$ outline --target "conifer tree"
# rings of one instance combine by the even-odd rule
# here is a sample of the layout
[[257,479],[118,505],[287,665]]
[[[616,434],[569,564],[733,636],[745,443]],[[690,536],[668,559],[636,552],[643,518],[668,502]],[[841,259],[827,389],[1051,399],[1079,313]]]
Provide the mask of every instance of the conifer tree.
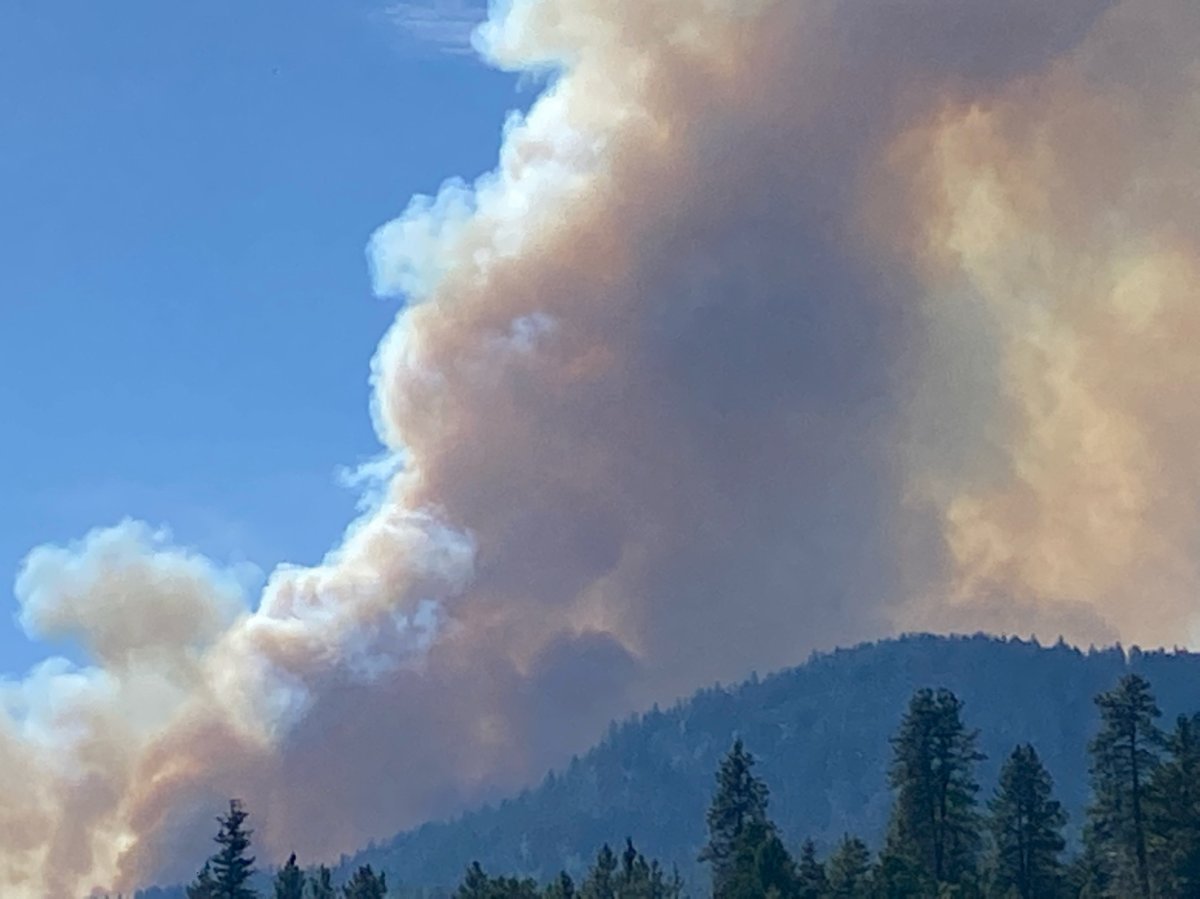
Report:
[[474,861],[468,868],[463,881],[454,895],[456,899],[489,899],[491,892],[491,882],[478,861]]
[[576,891],[574,883],[571,877],[564,870],[549,886],[546,891],[546,899],[575,899],[576,895]]
[[642,854],[638,852],[633,843],[631,838],[627,838],[626,847],[622,855],[621,871],[616,880],[615,891],[622,897],[640,897],[649,895],[651,880],[651,873],[649,865]]
[[799,899],[823,899],[828,893],[828,884],[825,866],[818,858],[814,842],[809,838],[802,845],[799,860],[796,867],[796,881],[797,887],[796,894]]
[[1065,895],[1071,899],[1102,899],[1111,895],[1108,868],[1100,857],[1094,840],[1087,838],[1086,831],[1082,851],[1067,866],[1064,873],[1065,886]]
[[580,892],[581,899],[616,899],[616,875],[618,864],[617,859],[610,846],[606,842],[600,850],[594,863],[583,883]]
[[1147,815],[1148,788],[1158,767],[1162,737],[1155,720],[1161,716],[1147,681],[1138,674],[1124,675],[1114,689],[1095,698],[1101,714],[1101,729],[1090,745],[1093,801],[1090,807],[1087,838],[1093,843],[1097,855],[1108,868],[1113,887],[1121,896],[1149,899],[1152,894]]
[[700,855],[700,861],[708,862],[711,866],[714,896],[722,897],[727,883],[733,872],[736,855],[741,854],[744,868],[747,854],[757,851],[757,845],[751,845],[753,839],[762,840],[772,829],[767,818],[768,792],[766,786],[753,772],[754,758],[745,748],[741,739],[737,739],[721,764],[717,776],[717,789],[707,814],[709,840]]
[[495,899],[542,899],[542,894],[535,881],[528,878],[505,877],[494,880]]
[[216,899],[216,885],[211,873],[211,862],[206,862],[198,874],[196,880],[186,888],[187,899]]
[[387,892],[385,875],[381,872],[377,874],[369,864],[360,867],[343,888],[344,899],[385,899]]
[[248,814],[240,800],[231,799],[228,814],[218,818],[219,828],[215,841],[220,847],[211,860],[211,867],[216,899],[254,899],[256,893],[248,884],[255,871],[254,864],[255,858],[247,855],[253,831],[245,826]]
[[308,881],[308,893],[306,899],[336,899],[336,891],[332,883],[332,872],[327,866],[322,865],[310,874]]
[[1002,896],[1013,893],[1021,899],[1038,899],[1054,896],[1062,886],[1061,854],[1066,844],[1061,832],[1067,820],[1060,804],[1052,798],[1052,780],[1032,746],[1027,744],[1015,748],[1002,768],[994,797],[989,804],[991,815],[989,823],[994,843],[993,884]]
[[296,863],[296,857],[293,852],[286,863],[277,873],[274,883],[275,899],[304,899],[305,876]]
[[765,896],[793,897],[797,889],[797,876],[795,863],[771,823],[755,822],[744,828],[736,843],[732,868],[719,890],[714,892],[715,899],[761,899]]
[[1148,790],[1149,850],[1158,878],[1159,895],[1182,896],[1200,896],[1200,715],[1178,717],[1174,731],[1167,737],[1165,745],[1167,756],[1153,776]]
[[893,871],[927,878],[938,885],[962,883],[972,878],[981,844],[980,821],[976,808],[978,787],[974,772],[976,763],[984,757],[977,751],[977,733],[963,726],[961,702],[951,691],[923,689],[916,692],[893,742],[893,761],[889,777],[895,796],[885,858]]
[[239,799],[232,799],[229,804],[229,813],[218,817],[219,830],[214,840],[219,846],[218,851],[206,861],[197,878],[187,889],[188,899],[255,899],[257,893],[247,884],[254,873],[254,858],[247,855],[253,831],[245,826],[248,815]]
[[649,861],[635,848],[631,839],[627,839],[626,848],[622,855],[621,868],[614,881],[614,894],[621,899],[670,899],[677,894],[677,887],[665,875],[658,861]]
[[867,845],[860,839],[847,834],[830,857],[827,868],[828,886],[828,895],[837,899],[866,899],[870,884],[871,858]]

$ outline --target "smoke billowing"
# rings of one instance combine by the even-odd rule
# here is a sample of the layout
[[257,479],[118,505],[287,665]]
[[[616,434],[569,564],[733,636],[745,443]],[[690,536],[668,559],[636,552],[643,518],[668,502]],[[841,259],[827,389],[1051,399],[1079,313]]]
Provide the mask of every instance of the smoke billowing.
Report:
[[50,898],[191,874],[220,799],[241,794],[256,813],[263,856],[325,857],[525,780],[592,740],[607,717],[710,681],[798,661],[809,649],[906,628],[980,628],[1079,639],[1179,644],[1195,637],[1200,523],[1200,176],[1199,7],[1191,0],[919,0],[512,0],[480,33],[497,65],[561,71],[527,115],[510,121],[497,170],[471,187],[455,182],[376,232],[368,251],[378,291],[408,298],[373,367],[377,431],[397,464],[381,471],[375,504],[319,568],[277,570],[260,598],[247,596],[241,579],[135,522],[94,533],[73,547],[35,549],[16,583],[24,624],[33,635],[69,635],[87,648],[94,665],[80,670],[52,660],[4,689],[0,736],[0,893]]

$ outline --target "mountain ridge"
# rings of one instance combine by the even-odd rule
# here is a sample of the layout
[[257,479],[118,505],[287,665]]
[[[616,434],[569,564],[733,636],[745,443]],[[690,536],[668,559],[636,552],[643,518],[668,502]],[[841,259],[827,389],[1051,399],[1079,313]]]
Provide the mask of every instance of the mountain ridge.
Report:
[[[990,795],[1000,763],[1016,742],[1033,742],[1055,780],[1056,793],[1070,814],[1069,834],[1076,835],[1088,796],[1086,747],[1099,718],[1092,699],[1129,670],[1144,674],[1154,686],[1166,724],[1178,713],[1200,710],[1200,654],[1183,651],[1072,647],[1061,640],[1047,647],[1034,640],[976,635],[910,634],[812,654],[804,664],[730,685],[714,684],[664,710],[656,707],[611,724],[601,742],[514,797],[406,831],[341,859],[334,876],[343,878],[362,863],[384,870],[395,887],[451,888],[470,861],[479,860],[486,869],[546,879],[562,868],[578,874],[600,844],[632,838],[646,854],[678,867],[688,880],[703,882],[696,856],[704,840],[704,815],[718,762],[736,735],[744,739],[771,791],[771,813],[790,847],[810,837],[825,851],[846,832],[858,833],[874,846],[880,841],[891,798],[886,782],[891,736],[914,689],[926,686],[947,686],[964,701],[967,726],[978,729],[986,760],[980,764],[981,800]],[[173,895],[165,890],[142,893],[148,899]]]
[[704,839],[704,813],[717,763],[736,734],[746,740],[772,793],[772,813],[790,846],[810,837],[826,850],[847,830],[878,844],[891,800],[886,781],[890,737],[913,690],[923,686],[947,686],[964,700],[967,725],[979,729],[986,760],[979,766],[984,799],[989,795],[1001,760],[1016,742],[1033,742],[1056,780],[1056,792],[1071,815],[1069,831],[1075,833],[1088,797],[1086,747],[1098,719],[1092,699],[1130,669],[1145,674],[1154,686],[1166,721],[1183,712],[1200,709],[1200,655],[1185,651],[1114,647],[1079,649],[1061,640],[1047,647],[1034,640],[973,635],[910,634],[812,654],[803,664],[738,684],[708,687],[664,711],[657,708],[612,724],[601,743],[513,798],[407,831],[343,860],[343,872],[365,862],[388,871],[397,883],[426,886],[453,884],[467,863],[475,859],[496,870],[547,878],[560,867],[579,872],[598,844],[632,837],[645,852],[696,877],[695,858]]

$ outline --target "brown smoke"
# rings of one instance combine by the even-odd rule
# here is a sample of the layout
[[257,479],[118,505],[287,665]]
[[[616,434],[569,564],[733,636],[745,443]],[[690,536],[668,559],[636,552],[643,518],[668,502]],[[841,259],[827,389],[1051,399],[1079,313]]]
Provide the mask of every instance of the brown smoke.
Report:
[[376,424],[395,463],[381,479],[378,503],[319,568],[278,570],[257,605],[248,601],[236,577],[133,522],[31,555],[17,587],[31,633],[76,636],[96,662],[83,671],[52,661],[6,689],[0,746],[6,801],[0,809],[0,893],[51,898],[191,874],[220,798],[242,794],[256,813],[264,855],[326,856],[522,782],[591,741],[607,717],[710,681],[797,661],[810,649],[908,627],[991,629],[1164,644],[1191,639],[1200,517],[1198,302],[1198,8],[1189,0],[913,0],[513,0],[480,34],[490,58],[508,68],[561,70],[528,115],[510,122],[498,169],[472,187],[451,184],[376,233],[370,249],[378,290],[410,300],[375,358]]

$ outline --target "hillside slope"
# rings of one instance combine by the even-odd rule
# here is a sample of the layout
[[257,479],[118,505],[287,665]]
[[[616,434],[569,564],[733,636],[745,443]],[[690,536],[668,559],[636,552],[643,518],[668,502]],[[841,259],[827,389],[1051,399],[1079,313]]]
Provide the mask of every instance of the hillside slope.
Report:
[[989,759],[980,767],[985,795],[990,793],[1000,761],[1017,741],[1034,743],[1056,780],[1058,793],[1077,826],[1087,799],[1086,744],[1098,720],[1092,698],[1132,668],[1150,677],[1167,719],[1184,710],[1200,710],[1200,654],[1109,650],[1083,652],[1063,645],[1047,648],[1020,640],[921,636],[872,643],[815,657],[802,666],[730,688],[709,688],[668,711],[656,710],[614,727],[600,745],[519,797],[448,822],[427,825],[343,860],[343,873],[364,862],[386,870],[392,883],[428,886],[454,884],[468,860],[479,859],[487,868],[546,876],[563,866],[577,871],[599,844],[632,835],[641,848],[691,875],[704,835],[704,815],[718,761],[738,733],[761,761],[760,770],[772,790],[772,814],[792,845],[809,835],[826,847],[848,830],[877,842],[883,830],[890,799],[886,784],[890,737],[914,688],[947,685],[965,701],[967,722],[981,731],[981,744]]
[[[1000,762],[1016,742],[1033,742],[1056,780],[1056,791],[1077,827],[1087,800],[1086,745],[1098,722],[1093,697],[1131,669],[1150,678],[1167,722],[1179,712],[1200,710],[1200,654],[1112,650],[1082,651],[1061,644],[1047,648],[1020,640],[916,635],[816,655],[802,666],[732,687],[710,687],[668,711],[656,710],[613,726],[600,745],[516,798],[445,822],[429,824],[343,859],[336,876],[340,881],[361,863],[384,869],[392,885],[443,887],[456,884],[467,862],[477,859],[491,870],[547,877],[562,867],[578,872],[601,843],[631,837],[649,854],[676,865],[690,880],[701,875],[694,860],[704,839],[704,817],[718,761],[738,734],[760,761],[759,770],[771,789],[771,813],[792,846],[810,835],[825,849],[846,831],[879,841],[891,799],[886,784],[890,738],[914,689],[924,686],[948,686],[964,700],[967,723],[981,731],[981,746],[988,757],[980,771],[985,798],[991,791]],[[176,887],[141,894],[155,899],[183,895]]]

